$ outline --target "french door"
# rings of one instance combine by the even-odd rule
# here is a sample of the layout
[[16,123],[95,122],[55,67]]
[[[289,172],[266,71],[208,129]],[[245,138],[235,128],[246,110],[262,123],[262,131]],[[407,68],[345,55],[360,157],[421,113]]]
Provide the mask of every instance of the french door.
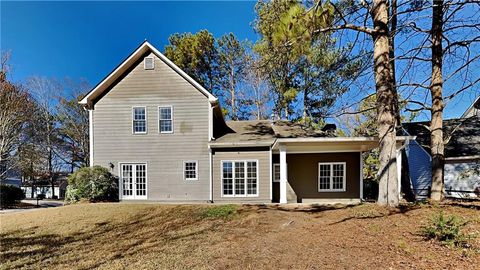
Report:
[[147,199],[147,168],[146,164],[129,163],[125,163],[120,165],[120,172],[121,180],[120,178],[121,192],[121,199]]

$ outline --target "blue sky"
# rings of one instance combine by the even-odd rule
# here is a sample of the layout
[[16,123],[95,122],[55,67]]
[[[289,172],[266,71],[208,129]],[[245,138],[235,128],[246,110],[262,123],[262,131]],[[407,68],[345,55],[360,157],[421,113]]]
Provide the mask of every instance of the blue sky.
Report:
[[[31,75],[36,75],[59,78],[69,77],[75,79],[84,78],[92,85],[96,84],[146,39],[162,51],[170,35],[177,32],[196,32],[202,29],[207,29],[217,37],[232,31],[238,38],[254,41],[258,38],[251,25],[255,17],[254,9],[255,1],[179,2],[10,2],[0,1],[1,16],[0,21],[0,45],[2,51],[12,50],[12,58],[10,62],[14,81],[23,81]],[[445,118],[459,117],[479,93],[478,85],[473,92],[459,96],[446,106]],[[428,113],[422,113],[418,120],[426,120]],[[353,89],[349,96],[358,96]]]
[[93,86],[105,76],[146,39],[162,51],[168,40],[168,36],[176,32],[196,32],[206,28],[217,37],[232,31],[240,39],[256,40],[256,35],[250,25],[254,18],[254,2],[142,2],[138,3],[126,2],[1,2],[1,50],[12,50],[13,79],[17,81],[22,80],[31,75],[53,76],[59,78],[67,76],[74,78],[85,77]]

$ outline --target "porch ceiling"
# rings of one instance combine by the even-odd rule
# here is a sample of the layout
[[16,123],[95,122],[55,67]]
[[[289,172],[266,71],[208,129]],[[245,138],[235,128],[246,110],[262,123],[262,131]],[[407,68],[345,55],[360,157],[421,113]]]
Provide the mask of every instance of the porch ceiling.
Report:
[[[287,138],[277,139],[272,149],[276,154],[279,151],[280,147],[285,147],[287,153],[298,153],[321,152],[354,152],[367,151],[379,146],[379,139],[376,137],[327,137],[325,138]],[[397,148],[400,148],[405,141],[410,139],[414,139],[416,137],[397,136]]]

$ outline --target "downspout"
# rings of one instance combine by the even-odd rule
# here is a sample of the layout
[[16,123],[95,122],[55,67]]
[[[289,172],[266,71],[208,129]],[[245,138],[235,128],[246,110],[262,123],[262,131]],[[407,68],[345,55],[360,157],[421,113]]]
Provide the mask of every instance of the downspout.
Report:
[[86,108],[88,109],[89,117],[89,166],[92,167],[93,167],[94,163],[94,132],[93,127],[94,129],[93,120],[93,108]]
[[212,149],[209,144],[208,148],[209,152],[209,169],[210,167],[209,174],[209,202],[211,203],[215,202],[213,200],[213,160]]

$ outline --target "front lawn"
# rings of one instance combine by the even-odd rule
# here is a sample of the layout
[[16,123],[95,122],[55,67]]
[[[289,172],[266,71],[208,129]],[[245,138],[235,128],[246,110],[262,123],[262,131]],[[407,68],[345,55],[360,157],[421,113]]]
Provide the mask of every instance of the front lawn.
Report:
[[426,205],[389,210],[369,204],[339,209],[324,207],[301,209],[293,207],[278,209],[274,206],[246,206],[176,205],[99,203],[95,204],[83,204],[0,215],[1,268],[88,269],[92,268],[109,269],[223,269],[227,268],[244,269],[276,269],[280,268],[311,269],[476,269],[480,263],[480,239],[472,240],[470,248],[447,247],[431,240],[427,241],[419,234],[422,226],[435,214],[441,210],[448,214],[454,213],[470,221],[466,228],[469,233],[480,233],[480,206],[451,205],[433,206]]

